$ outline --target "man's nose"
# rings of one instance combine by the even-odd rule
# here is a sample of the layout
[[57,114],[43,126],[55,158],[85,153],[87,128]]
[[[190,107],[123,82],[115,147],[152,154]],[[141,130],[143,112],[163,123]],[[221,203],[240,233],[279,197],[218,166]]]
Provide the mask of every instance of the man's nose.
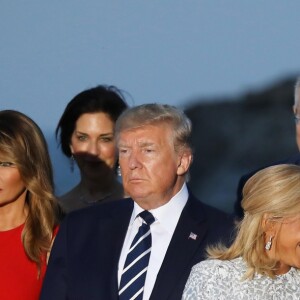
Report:
[[141,161],[138,154],[136,152],[132,152],[129,158],[129,168],[133,170],[133,169],[140,168],[142,165]]

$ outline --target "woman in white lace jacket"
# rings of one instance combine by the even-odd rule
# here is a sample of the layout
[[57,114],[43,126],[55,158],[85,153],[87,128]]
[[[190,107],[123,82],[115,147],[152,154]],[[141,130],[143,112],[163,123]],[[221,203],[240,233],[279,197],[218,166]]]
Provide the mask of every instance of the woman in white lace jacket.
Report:
[[207,249],[209,259],[201,262],[193,267],[185,288],[182,300],[208,300],[221,299],[239,300],[258,299],[265,300],[300,299],[300,240],[300,167],[295,165],[277,165],[261,170],[249,179],[244,187],[242,205],[244,212],[244,218],[237,226],[237,233],[233,244],[228,248],[222,245],[218,245]]

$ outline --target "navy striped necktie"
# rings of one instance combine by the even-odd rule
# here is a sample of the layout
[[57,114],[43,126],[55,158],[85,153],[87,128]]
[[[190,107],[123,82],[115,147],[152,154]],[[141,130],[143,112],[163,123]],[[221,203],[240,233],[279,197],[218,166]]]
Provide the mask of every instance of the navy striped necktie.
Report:
[[150,226],[155,220],[152,214],[148,211],[142,211],[139,215],[144,221],[133,240],[128,253],[126,259],[121,277],[120,285],[119,290],[119,300],[141,300],[143,297],[144,285],[149,261],[151,250],[152,241],[151,236]]

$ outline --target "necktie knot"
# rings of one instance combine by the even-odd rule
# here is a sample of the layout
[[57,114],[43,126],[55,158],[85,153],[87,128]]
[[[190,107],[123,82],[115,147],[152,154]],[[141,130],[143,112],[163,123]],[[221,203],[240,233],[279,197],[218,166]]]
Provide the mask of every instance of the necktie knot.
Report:
[[149,211],[145,210],[143,211],[138,215],[145,221],[146,224],[150,226],[155,220],[155,219],[151,213]]

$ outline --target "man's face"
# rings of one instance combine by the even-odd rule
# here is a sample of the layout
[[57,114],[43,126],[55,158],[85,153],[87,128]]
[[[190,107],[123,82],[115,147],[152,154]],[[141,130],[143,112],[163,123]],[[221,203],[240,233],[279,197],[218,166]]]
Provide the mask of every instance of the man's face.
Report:
[[299,119],[299,121],[296,120],[296,142],[299,150],[300,152],[300,105],[296,106],[293,107],[295,117],[298,117]]
[[189,166],[191,158],[189,154],[182,155],[176,153],[174,149],[172,132],[170,126],[167,124],[160,123],[156,125],[147,125],[127,130],[120,133],[118,142],[119,154],[119,159],[125,192],[144,209],[152,209],[160,206],[168,202],[181,188],[184,181],[184,176]]

